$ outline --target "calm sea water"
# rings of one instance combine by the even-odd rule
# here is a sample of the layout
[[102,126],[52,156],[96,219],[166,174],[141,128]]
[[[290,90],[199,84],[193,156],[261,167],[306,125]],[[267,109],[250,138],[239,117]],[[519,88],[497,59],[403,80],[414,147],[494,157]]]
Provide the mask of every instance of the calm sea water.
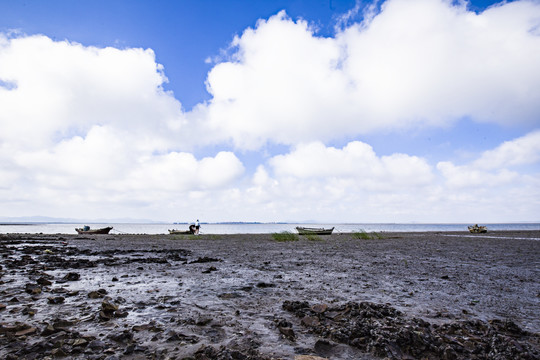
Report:
[[[354,232],[363,230],[367,232],[413,232],[436,231],[467,231],[467,226],[472,224],[345,224],[273,224],[201,224],[201,234],[210,234],[274,233],[286,231],[295,232],[295,226],[320,227],[335,227],[335,232]],[[36,224],[0,224],[0,233],[28,233],[59,234],[76,234],[75,228],[88,225],[92,228],[98,228],[112,226],[111,234],[168,234],[168,229],[188,230],[188,224],[133,224],[129,223],[115,224],[94,224],[38,223]],[[516,223],[512,224],[480,224],[487,225],[489,230],[540,230],[540,223]]]

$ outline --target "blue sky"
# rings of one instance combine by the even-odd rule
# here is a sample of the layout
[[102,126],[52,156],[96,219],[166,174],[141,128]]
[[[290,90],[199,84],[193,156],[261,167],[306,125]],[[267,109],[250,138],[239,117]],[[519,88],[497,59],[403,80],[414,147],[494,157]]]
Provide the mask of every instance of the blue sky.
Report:
[[540,84],[540,1],[449,1],[437,0],[337,1],[79,1],[0,1],[0,123],[5,131],[0,136],[0,217],[40,215],[83,218],[126,217],[176,221],[199,217],[209,221],[278,221],[301,220],[364,222],[495,222],[540,220],[539,162]]

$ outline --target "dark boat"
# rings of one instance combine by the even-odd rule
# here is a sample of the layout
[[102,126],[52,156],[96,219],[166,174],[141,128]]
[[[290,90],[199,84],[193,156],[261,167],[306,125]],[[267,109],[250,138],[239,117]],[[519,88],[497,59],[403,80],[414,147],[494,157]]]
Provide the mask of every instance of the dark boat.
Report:
[[169,229],[169,234],[176,234],[174,235],[181,234],[196,234],[197,232],[197,230],[195,225],[190,225],[189,228],[190,229],[185,231],[183,230]]
[[90,227],[88,226],[86,226],[82,228],[78,228],[74,229],[76,230],[78,234],[107,234],[114,228],[112,227],[108,227],[97,229],[90,229]]
[[468,226],[468,230],[472,233],[487,233],[487,227],[485,226],[478,226],[477,224],[473,226]]
[[296,229],[300,235],[329,235],[333,233],[334,227],[328,229],[322,228],[299,227],[298,227],[296,227]]

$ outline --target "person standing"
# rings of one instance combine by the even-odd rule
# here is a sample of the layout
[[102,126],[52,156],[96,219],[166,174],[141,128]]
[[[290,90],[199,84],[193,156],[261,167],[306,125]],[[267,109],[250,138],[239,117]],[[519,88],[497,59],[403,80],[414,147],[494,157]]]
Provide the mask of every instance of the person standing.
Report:
[[199,219],[197,219],[195,225],[195,234],[197,235],[199,234],[200,224]]

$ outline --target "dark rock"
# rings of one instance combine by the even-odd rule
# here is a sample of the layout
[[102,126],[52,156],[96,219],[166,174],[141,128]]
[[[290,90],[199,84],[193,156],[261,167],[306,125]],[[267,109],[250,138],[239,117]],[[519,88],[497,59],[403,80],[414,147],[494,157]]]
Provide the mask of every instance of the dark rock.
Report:
[[213,266],[210,267],[202,272],[203,273],[210,273],[218,270],[217,269],[217,268]]
[[58,297],[49,297],[48,299],[48,303],[51,304],[60,304],[64,303],[65,299],[65,298],[61,296],[56,296]]
[[292,341],[294,341],[296,337],[294,330],[290,327],[284,327],[280,326],[278,328],[281,334],[283,335],[288,339]]
[[117,310],[118,310],[119,306],[115,304],[110,302],[111,301],[104,300],[102,303],[101,307],[103,312],[108,313],[112,313]]
[[319,340],[315,343],[314,347],[314,351],[319,355],[323,356],[327,356],[329,357],[333,355],[333,349],[334,349],[336,345],[329,342],[330,341],[323,340]]
[[106,346],[105,342],[98,340],[92,340],[88,345],[89,348],[93,350],[101,350],[105,348]]
[[80,274],[74,272],[70,272],[62,278],[62,280],[69,281],[78,281],[80,278]]
[[189,264],[200,263],[217,262],[221,262],[222,260],[220,259],[208,257],[204,256],[206,257],[200,257],[196,260],[189,262]]
[[52,282],[46,278],[45,277],[41,277],[36,281],[39,285],[46,286],[52,285]]
[[40,285],[28,283],[25,287],[25,292],[32,295],[36,295],[41,293],[42,291],[41,287]]
[[126,330],[121,333],[117,334],[113,334],[109,336],[110,339],[116,342],[125,344],[129,343],[133,341],[133,335],[130,331]]
[[268,288],[275,287],[276,285],[272,283],[259,282],[256,286],[259,288]]
[[92,291],[88,293],[88,297],[92,299],[103,298],[107,293],[108,292],[104,289],[99,289],[96,291]]

